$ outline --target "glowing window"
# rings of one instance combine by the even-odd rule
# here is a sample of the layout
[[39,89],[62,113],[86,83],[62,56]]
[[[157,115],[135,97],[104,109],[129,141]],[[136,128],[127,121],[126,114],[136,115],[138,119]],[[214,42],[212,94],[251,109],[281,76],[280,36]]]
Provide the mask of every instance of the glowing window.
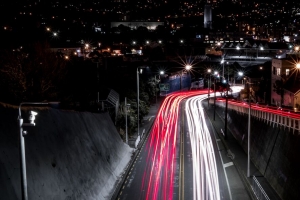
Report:
[[280,68],[276,68],[276,75],[280,76],[281,73],[279,72],[281,71]]

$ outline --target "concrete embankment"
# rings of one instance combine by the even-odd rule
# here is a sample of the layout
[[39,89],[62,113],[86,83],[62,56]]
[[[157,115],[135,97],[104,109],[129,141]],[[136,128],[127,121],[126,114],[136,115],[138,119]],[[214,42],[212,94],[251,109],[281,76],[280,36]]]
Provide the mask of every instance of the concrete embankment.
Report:
[[[300,133],[289,128],[255,118],[256,117],[251,117],[251,159],[252,161],[260,172],[267,180],[281,198],[285,200],[300,199],[300,192],[299,188],[300,180],[300,161],[299,157],[300,151]],[[245,152],[247,152],[248,120],[248,115],[242,114],[236,111],[228,109],[228,127],[236,139],[243,148]],[[216,111],[223,119],[225,118],[224,105],[216,107]],[[217,103],[221,105],[225,103]]]
[[[36,127],[23,127],[28,133],[25,137],[27,175],[28,187],[28,195],[31,200],[39,199],[50,200],[94,200],[109,199],[116,182],[129,162],[132,154],[133,149],[124,143],[121,139],[111,119],[107,113],[96,113],[69,111],[65,111],[49,108],[30,108],[38,113],[35,121]],[[19,130],[17,116],[18,118],[18,108],[7,105],[0,104],[0,200],[12,200],[21,199],[20,159],[19,150]],[[25,107],[22,113],[22,117],[27,123],[29,107]]]

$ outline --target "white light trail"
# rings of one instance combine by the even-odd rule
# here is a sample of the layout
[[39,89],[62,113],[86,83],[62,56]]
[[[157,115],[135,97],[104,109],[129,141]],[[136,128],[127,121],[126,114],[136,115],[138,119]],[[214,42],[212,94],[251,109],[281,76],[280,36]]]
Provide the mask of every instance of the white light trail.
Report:
[[193,192],[194,190],[193,199],[196,200],[220,200],[220,196],[218,176],[216,163],[214,151],[211,137],[205,121],[205,119],[202,104],[201,106],[201,101],[207,98],[207,94],[203,95],[200,95],[188,98],[186,102],[186,112],[188,128],[190,135],[192,152],[193,168]]

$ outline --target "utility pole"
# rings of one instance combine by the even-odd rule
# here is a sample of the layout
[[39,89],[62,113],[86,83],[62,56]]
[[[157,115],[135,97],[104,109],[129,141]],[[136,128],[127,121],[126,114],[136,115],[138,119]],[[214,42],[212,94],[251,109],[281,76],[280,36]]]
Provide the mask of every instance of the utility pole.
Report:
[[250,136],[251,132],[251,103],[250,88],[250,84],[248,79],[247,83],[248,87],[248,99],[249,103],[248,118],[248,150],[247,155],[248,153],[247,164],[247,177],[250,177],[250,148],[251,144],[250,146],[251,134]]
[[215,120],[216,106],[216,78],[214,78],[214,122]]
[[228,92],[229,86],[228,88],[229,84],[227,83],[226,97],[225,112],[225,127],[224,138],[226,141],[227,137],[227,126],[228,118],[227,120],[228,108]]

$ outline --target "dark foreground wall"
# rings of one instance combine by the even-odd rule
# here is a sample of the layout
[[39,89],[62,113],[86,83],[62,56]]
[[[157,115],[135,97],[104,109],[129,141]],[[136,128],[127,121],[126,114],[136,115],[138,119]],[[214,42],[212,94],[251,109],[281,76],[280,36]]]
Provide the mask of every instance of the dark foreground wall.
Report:
[[[107,113],[99,114],[84,112],[64,111],[48,108],[33,109],[39,113],[36,117],[36,127],[23,128],[29,132],[25,137],[27,169],[28,191],[29,200],[41,199],[46,200],[94,200],[109,199],[115,183],[130,159],[132,150],[129,146],[123,143],[115,127]],[[19,131],[17,118],[18,114],[18,109],[9,106],[0,104],[0,200],[12,200],[21,199],[21,193],[19,143],[18,138]],[[25,122],[28,122],[28,109],[21,114]]]
[[[297,131],[294,132],[285,127],[275,124],[271,124],[265,121],[260,120],[252,116],[251,121],[251,160],[266,178],[282,199],[289,200],[293,200],[300,199],[300,133]],[[235,137],[242,146],[246,153],[247,152],[248,122],[248,115],[242,114],[228,108],[228,126]],[[217,111],[219,115],[225,117],[224,107],[217,107]]]

